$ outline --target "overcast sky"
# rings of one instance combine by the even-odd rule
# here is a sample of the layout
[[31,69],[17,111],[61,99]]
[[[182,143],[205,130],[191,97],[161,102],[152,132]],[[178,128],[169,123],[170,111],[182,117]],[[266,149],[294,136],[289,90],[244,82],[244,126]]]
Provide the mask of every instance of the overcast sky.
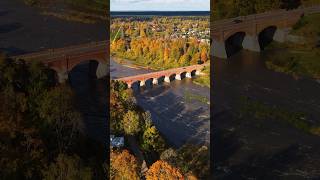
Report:
[[210,9],[210,0],[111,0],[111,5],[110,3],[111,11],[209,11]]

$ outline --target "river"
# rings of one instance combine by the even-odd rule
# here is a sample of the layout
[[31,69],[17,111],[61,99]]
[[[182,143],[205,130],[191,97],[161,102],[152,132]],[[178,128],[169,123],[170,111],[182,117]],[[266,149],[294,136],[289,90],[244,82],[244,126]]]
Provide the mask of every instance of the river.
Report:
[[316,179],[320,177],[320,137],[310,134],[298,129],[287,123],[272,119],[263,121],[253,120],[249,117],[239,120],[237,112],[240,110],[240,97],[245,96],[262,102],[271,106],[275,106],[287,109],[293,112],[304,112],[307,116],[310,123],[320,125],[320,84],[311,79],[296,79],[290,76],[267,69],[265,65],[265,61],[268,57],[272,59],[272,51],[269,50],[259,53],[242,50],[227,60],[223,59],[214,58],[213,69],[214,80],[213,95],[214,114],[213,115],[212,143],[214,151],[214,176],[218,179],[305,179]]
[[[185,78],[180,81],[175,80],[170,83],[164,83],[157,85],[138,88],[137,87],[133,87],[136,100],[138,105],[151,113],[153,121],[158,130],[164,135],[169,144],[177,148],[186,143],[210,145],[210,105],[207,103],[210,101],[210,92],[209,88],[203,87],[192,83],[192,79]],[[111,79],[151,72],[151,70],[132,68],[126,65],[120,64],[111,59],[110,65]],[[204,102],[198,98],[187,98],[191,95],[201,97],[207,99],[208,102]],[[128,63],[124,63],[130,65],[130,61],[124,61]]]

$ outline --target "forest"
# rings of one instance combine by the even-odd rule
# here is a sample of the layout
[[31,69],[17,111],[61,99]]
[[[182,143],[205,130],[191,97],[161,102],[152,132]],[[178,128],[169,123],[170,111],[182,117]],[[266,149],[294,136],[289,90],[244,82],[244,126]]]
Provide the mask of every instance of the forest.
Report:
[[[137,105],[136,105],[134,96],[132,94],[132,89],[128,89],[125,83],[117,81],[111,81],[110,106],[110,127],[111,134],[125,137],[125,147],[120,149],[115,148],[110,150],[110,179],[140,179],[144,177],[148,180],[159,179],[202,179],[209,176],[209,149],[205,146],[191,145],[187,144],[177,149],[172,147],[166,143],[166,140],[157,129],[153,123],[150,112],[144,110]],[[130,141],[136,141],[150,169],[144,174],[140,173],[141,167],[141,158],[134,154],[129,142],[128,143],[130,137]]]
[[54,77],[53,72],[40,63],[34,62],[28,64],[22,60],[13,60],[1,54],[0,61],[0,97],[1,101],[0,106],[0,177],[5,180],[20,179],[68,179],[72,180],[81,179],[106,179],[106,165],[104,161],[107,156],[105,146],[89,138],[81,131],[83,127],[81,116],[75,105],[75,95],[68,84],[56,84]]
[[137,20],[138,19],[117,18],[112,20],[111,31],[111,55],[117,58],[119,58],[131,60],[137,64],[147,66],[154,69],[165,69],[204,63],[210,60],[209,53],[210,49],[209,38],[209,21],[208,17],[192,17],[188,18],[176,17],[154,17],[156,18]]

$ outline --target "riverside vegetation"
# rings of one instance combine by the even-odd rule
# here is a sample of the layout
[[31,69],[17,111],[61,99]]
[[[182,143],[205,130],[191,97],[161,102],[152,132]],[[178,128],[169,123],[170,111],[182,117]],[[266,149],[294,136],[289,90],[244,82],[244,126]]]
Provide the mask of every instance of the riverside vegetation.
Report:
[[75,95],[68,84],[56,84],[54,78],[53,72],[40,63],[34,62],[28,64],[22,60],[12,60],[1,54],[0,61],[0,135],[0,155],[0,173],[1,179],[106,179],[105,164],[105,147],[101,144],[92,140],[82,133],[83,125],[81,115],[75,106]]
[[53,16],[64,20],[73,21],[90,24],[98,23],[99,22],[109,20],[107,16],[109,8],[109,1],[99,0],[55,0],[51,1],[43,0],[23,0],[27,5],[31,6],[40,7],[42,15]]
[[278,72],[281,72],[292,75],[295,77],[307,77],[311,78],[320,79],[320,64],[319,60],[320,54],[320,46],[319,42],[320,34],[320,13],[304,16],[293,28],[290,34],[296,35],[303,38],[302,43],[286,43],[284,44],[274,43],[268,48],[271,50],[275,48],[281,49],[281,52],[275,51],[272,56],[273,57],[268,57],[266,64],[268,68]]
[[[288,109],[282,107],[272,106],[268,104],[264,104],[263,102],[245,97],[241,97],[240,104],[241,102],[241,108],[238,113],[238,118],[241,119],[246,119],[250,117],[254,120],[258,120],[257,122],[261,121],[272,120],[276,120],[285,123],[287,123],[292,126],[296,128],[311,134],[315,135],[320,136],[320,124],[314,123],[310,123],[313,122],[307,115],[301,112],[293,112]],[[259,125],[259,123],[256,124]]]
[[[167,144],[165,139],[153,124],[152,121],[151,114],[145,111],[136,104],[132,94],[132,90],[127,88],[126,84],[118,81],[111,81],[110,114],[110,118],[111,134],[125,137],[125,147],[122,149],[111,150],[110,158],[111,162],[110,167],[110,179],[116,179],[120,178],[129,179],[139,179],[144,177],[148,180],[151,180],[155,178],[168,177],[172,179],[177,179],[190,178],[195,179],[208,177],[209,169],[209,151],[207,147],[194,145],[185,145],[178,149],[174,149]],[[139,148],[142,152],[147,164],[151,165],[145,175],[140,173],[141,165],[137,156],[132,153],[133,151],[127,143],[127,137],[133,137],[138,141]]]

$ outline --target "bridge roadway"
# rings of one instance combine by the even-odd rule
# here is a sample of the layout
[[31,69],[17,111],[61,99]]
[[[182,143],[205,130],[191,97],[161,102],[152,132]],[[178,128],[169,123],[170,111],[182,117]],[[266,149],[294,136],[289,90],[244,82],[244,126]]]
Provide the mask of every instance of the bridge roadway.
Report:
[[39,61],[56,72],[58,77],[58,81],[61,83],[68,79],[68,74],[72,69],[74,67],[78,64],[85,61],[95,60],[99,63],[96,72],[97,78],[102,77],[106,75],[108,68],[108,56],[109,54],[108,41],[101,41],[99,42],[93,42],[85,44],[78,45],[61,48],[51,49],[46,50],[17,56],[13,56],[10,58],[17,59],[22,59],[27,62],[33,60]]
[[159,80],[163,78],[164,82],[166,82],[170,83],[171,80],[173,76],[177,80],[181,80],[184,76],[187,78],[192,78],[193,75],[200,75],[201,71],[204,67],[210,65],[208,63],[200,65],[195,65],[177,68],[160,71],[143,74],[125,77],[114,79],[116,80],[124,82],[127,84],[130,89],[134,83],[139,83],[140,86],[145,86],[147,80],[152,80],[152,84],[158,84]]
[[261,42],[261,38],[268,38],[280,42],[284,42],[288,40],[289,32],[293,25],[297,23],[302,16],[306,14],[310,14],[320,12],[320,6],[314,6],[312,7],[300,8],[292,10],[278,10],[257,14],[215,21],[212,23],[211,30],[211,35],[213,42],[211,49],[214,56],[221,58],[228,58],[229,54],[228,51],[227,46],[233,43],[237,43],[237,46],[241,46],[245,49],[253,51],[260,52],[263,48]]

